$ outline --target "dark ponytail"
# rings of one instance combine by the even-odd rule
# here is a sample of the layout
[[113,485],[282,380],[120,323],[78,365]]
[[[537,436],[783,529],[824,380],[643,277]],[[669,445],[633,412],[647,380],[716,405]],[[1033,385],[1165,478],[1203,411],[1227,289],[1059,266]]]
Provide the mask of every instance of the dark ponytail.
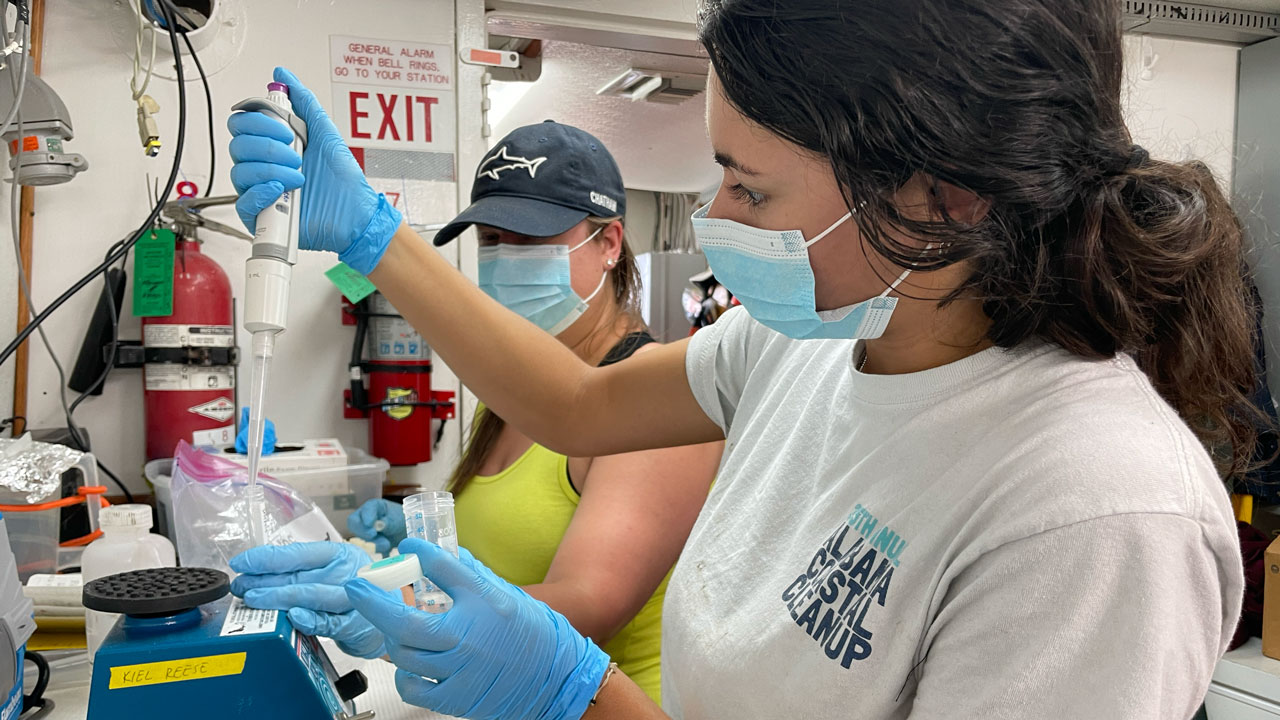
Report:
[[[1005,348],[1039,337],[1087,359],[1132,354],[1156,387],[1212,451],[1227,474],[1239,473],[1251,459],[1258,413],[1247,401],[1256,381],[1253,359],[1253,308],[1246,286],[1241,225],[1206,166],[1155,161],[1133,145],[1120,108],[1122,61],[1120,3],[1107,0],[707,0],[701,18],[701,34],[726,100],[756,124],[830,161],[863,237],[877,253],[904,268],[935,269],[964,261],[974,268],[966,283],[947,299],[979,298],[992,323],[988,337]],[[990,202],[990,210],[977,224],[905,218],[889,199],[917,173],[970,191]],[[919,240],[934,243],[939,251],[922,264]]]

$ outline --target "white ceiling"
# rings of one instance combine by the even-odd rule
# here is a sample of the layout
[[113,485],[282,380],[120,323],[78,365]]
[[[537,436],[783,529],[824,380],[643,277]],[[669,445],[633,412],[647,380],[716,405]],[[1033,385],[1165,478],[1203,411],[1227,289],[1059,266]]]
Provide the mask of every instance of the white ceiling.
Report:
[[1233,9],[1276,13],[1280,13],[1280,0],[1202,0],[1199,4],[1217,7],[1221,7]]
[[700,192],[717,182],[720,174],[711,159],[712,152],[705,135],[704,96],[700,95],[676,106],[595,95],[598,89],[629,68],[706,73],[706,61],[695,58],[637,52],[550,41],[544,47],[542,76],[533,85],[494,83],[491,92],[493,102],[492,121],[494,142],[515,128],[549,119],[579,127],[598,137],[618,160],[627,188],[671,192]]

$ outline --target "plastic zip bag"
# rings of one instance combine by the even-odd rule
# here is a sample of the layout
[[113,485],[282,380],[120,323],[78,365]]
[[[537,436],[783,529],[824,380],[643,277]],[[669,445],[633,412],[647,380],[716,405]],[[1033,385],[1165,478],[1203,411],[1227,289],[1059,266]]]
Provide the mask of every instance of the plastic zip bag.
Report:
[[[251,547],[246,490],[248,472],[246,468],[224,457],[195,448],[183,441],[176,447],[172,477],[172,498],[176,523],[179,561],[182,566],[219,569],[234,577],[228,563],[232,557]],[[264,492],[264,528],[269,544],[282,545],[294,542],[342,541],[342,537],[321,510],[311,500],[288,484],[261,473],[258,480]]]

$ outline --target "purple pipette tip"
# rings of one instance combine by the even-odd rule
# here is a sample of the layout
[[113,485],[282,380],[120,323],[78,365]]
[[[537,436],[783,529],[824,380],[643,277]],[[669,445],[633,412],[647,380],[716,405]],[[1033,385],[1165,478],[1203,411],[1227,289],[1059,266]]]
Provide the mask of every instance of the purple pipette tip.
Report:
[[267,85],[268,92],[277,91],[284,92],[287,96],[289,92],[288,86],[285,84],[276,82],[272,82]]

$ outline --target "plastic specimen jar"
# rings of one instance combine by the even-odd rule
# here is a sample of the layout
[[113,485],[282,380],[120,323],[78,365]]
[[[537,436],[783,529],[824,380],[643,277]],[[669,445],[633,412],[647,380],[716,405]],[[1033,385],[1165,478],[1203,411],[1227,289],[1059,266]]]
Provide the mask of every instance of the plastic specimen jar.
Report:
[[[403,503],[407,536],[428,541],[458,556],[458,544],[454,510],[454,499],[451,493],[443,491],[421,493],[407,497]],[[446,612],[452,605],[452,598],[424,577],[415,587],[415,596],[429,601],[427,612]]]

